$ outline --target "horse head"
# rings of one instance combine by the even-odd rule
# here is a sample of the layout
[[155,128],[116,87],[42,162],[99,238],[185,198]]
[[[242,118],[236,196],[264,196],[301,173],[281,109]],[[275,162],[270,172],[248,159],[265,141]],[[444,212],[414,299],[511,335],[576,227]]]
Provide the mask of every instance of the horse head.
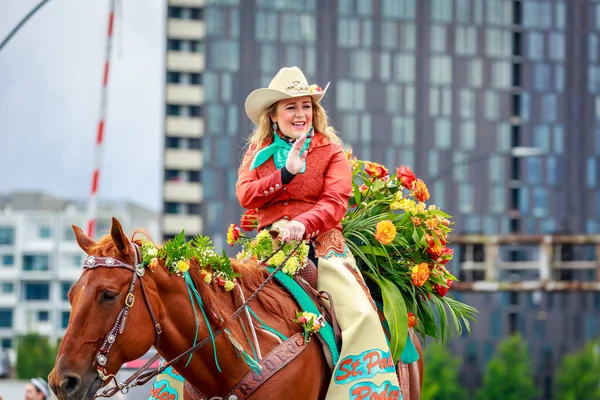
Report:
[[[155,299],[156,289],[152,280],[144,281],[146,294],[142,294],[141,280],[143,271],[137,271],[136,266],[140,261],[137,245],[128,239],[118,221],[113,218],[111,232],[97,243],[88,237],[80,228],[73,226],[77,242],[81,248],[88,256],[84,262],[84,271],[68,293],[71,310],[68,326],[59,348],[55,366],[49,376],[49,384],[59,399],[92,399],[99,388],[108,382],[106,377],[116,373],[125,362],[139,358],[148,351],[155,341],[156,335],[153,322],[149,309],[157,310],[159,305]],[[136,300],[142,304],[132,307]],[[142,306],[145,298],[148,307]]]

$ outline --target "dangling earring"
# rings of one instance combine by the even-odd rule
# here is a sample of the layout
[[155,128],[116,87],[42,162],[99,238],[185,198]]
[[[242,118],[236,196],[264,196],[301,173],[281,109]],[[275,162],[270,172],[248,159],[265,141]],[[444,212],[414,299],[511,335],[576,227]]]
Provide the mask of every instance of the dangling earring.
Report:
[[277,130],[278,126],[276,122],[274,122],[273,125],[273,132],[275,136],[277,134]]

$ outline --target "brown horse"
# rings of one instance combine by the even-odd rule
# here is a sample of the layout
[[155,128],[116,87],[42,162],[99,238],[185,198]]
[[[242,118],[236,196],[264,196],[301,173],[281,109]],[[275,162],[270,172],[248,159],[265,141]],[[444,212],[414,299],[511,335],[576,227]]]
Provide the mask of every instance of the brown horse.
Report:
[[[59,348],[55,366],[49,377],[50,386],[59,399],[92,399],[98,389],[108,383],[101,376],[115,374],[125,362],[139,358],[154,345],[161,356],[169,361],[193,346],[197,325],[199,330],[198,341],[209,336],[208,328],[200,316],[196,321],[185,281],[180,277],[170,275],[162,263],[152,272],[136,275],[136,244],[127,238],[117,220],[113,219],[111,234],[95,243],[78,228],[74,227],[77,243],[88,254],[87,267],[68,294],[72,308],[67,330]],[[332,375],[318,340],[312,340],[296,358],[257,389],[251,396],[257,399],[323,399]],[[224,334],[214,338],[221,372],[216,365],[211,344],[196,351],[186,367],[187,358],[173,365],[185,380],[209,398],[226,394],[248,373],[249,368],[238,356],[236,350]],[[214,283],[205,284],[196,265],[192,264],[189,275],[199,292],[212,330],[227,326],[233,338],[250,350],[239,318],[231,319],[233,313],[258,287],[269,276],[265,268],[232,262],[233,268],[243,276],[237,280],[243,292],[243,299],[239,290],[225,291]],[[265,286],[250,306],[267,325],[289,337],[300,331],[300,326],[290,321],[298,307],[292,297],[274,282]],[[279,345],[279,340],[258,329],[257,334],[262,354],[266,354]],[[98,364],[99,351],[107,346],[105,365]],[[422,377],[422,357],[420,345],[415,341],[421,359],[417,369],[413,367],[412,375],[418,369]],[[420,378],[411,376],[411,381],[419,383],[410,392],[420,393]],[[124,302],[129,307],[123,320]],[[162,329],[154,328],[158,323]],[[135,285],[136,277],[140,284]]]

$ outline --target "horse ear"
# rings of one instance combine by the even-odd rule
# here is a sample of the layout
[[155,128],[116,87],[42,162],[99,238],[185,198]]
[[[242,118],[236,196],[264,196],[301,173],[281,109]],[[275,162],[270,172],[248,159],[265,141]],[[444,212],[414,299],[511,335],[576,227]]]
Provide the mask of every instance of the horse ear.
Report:
[[129,240],[123,231],[122,227],[118,220],[114,217],[112,218],[111,235],[112,239],[118,251],[124,255],[128,255],[131,248]]
[[97,244],[90,238],[78,227],[74,225],[72,225],[72,227],[74,231],[76,240],[82,250],[88,254],[89,254],[89,249]]

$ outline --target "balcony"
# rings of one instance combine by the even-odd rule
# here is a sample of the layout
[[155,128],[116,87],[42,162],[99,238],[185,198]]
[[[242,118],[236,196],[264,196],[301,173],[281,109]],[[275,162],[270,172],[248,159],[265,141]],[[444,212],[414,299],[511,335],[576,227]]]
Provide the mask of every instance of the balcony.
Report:
[[163,234],[177,234],[181,232],[181,230],[185,230],[186,235],[196,235],[202,232],[202,218],[196,215],[176,214],[166,214],[163,218]]
[[164,185],[164,201],[172,202],[193,203],[198,203],[202,201],[202,186],[200,183],[188,182],[166,181]]
[[204,21],[199,20],[195,20],[179,19],[169,18],[168,21],[167,33],[167,37],[174,39],[180,39],[193,40],[204,39],[206,30]]
[[198,150],[174,149],[166,149],[165,154],[165,168],[169,169],[190,170],[200,170],[203,165],[203,156],[202,151]]
[[172,71],[187,72],[191,72],[195,73],[204,71],[205,67],[205,57],[203,53],[199,53],[172,51],[167,52],[167,70]]
[[204,131],[205,127],[203,119],[198,117],[189,117],[167,116],[166,119],[166,127],[165,125],[166,136],[197,138],[204,136]]
[[206,4],[206,0],[168,0],[168,4],[172,6],[191,7],[204,7]]
[[168,84],[166,90],[166,102],[170,104],[181,104],[200,105],[204,103],[204,92],[202,86],[198,85],[170,84]]

